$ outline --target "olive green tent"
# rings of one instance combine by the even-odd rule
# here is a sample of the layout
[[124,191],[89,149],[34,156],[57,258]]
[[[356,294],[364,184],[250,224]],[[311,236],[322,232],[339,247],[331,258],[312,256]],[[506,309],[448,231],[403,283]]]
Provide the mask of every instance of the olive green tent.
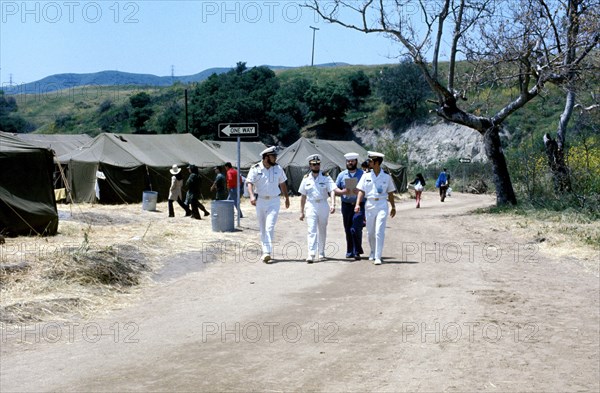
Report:
[[[322,171],[327,173],[335,180],[338,174],[342,171],[346,169],[344,153],[354,152],[360,154],[359,163],[367,159],[367,150],[354,141],[323,140],[315,139],[301,138],[290,146],[284,149],[278,156],[277,163],[282,166],[288,178],[288,188],[296,194],[303,177],[309,170],[307,159],[308,155],[317,154],[321,154],[321,167]],[[384,160],[384,170],[391,174],[397,189],[400,193],[406,191],[407,183],[407,177],[405,168],[401,165],[395,163],[391,163]]]
[[53,150],[56,157],[69,153],[91,142],[92,138],[86,134],[33,134],[30,133],[26,134],[11,134],[14,136],[34,146],[46,148]]
[[[242,141],[240,144],[240,167],[245,173],[254,164],[260,161],[261,157],[260,153],[268,147],[261,142],[246,142]],[[230,162],[234,168],[237,166],[237,141],[203,141],[210,147],[221,157],[222,157],[223,163]]]
[[[213,167],[223,163],[223,158],[218,155],[209,147],[190,134],[150,135],[118,134],[100,134],[93,141],[76,151],[57,157],[61,164],[68,166],[69,179],[73,200],[77,202],[94,202],[96,198],[96,185],[99,189],[100,203],[136,203],[142,201],[144,191],[158,191],[158,201],[167,199],[171,176],[169,170],[174,163],[182,167],[192,164],[198,166],[203,177],[202,192],[206,199],[210,197],[209,188],[214,179]],[[182,173],[187,177],[187,171]]]
[[25,234],[53,235],[57,233],[58,223],[58,216],[52,182],[53,166],[53,154],[51,150],[34,146],[19,139],[7,133],[0,132],[0,232],[9,236]]

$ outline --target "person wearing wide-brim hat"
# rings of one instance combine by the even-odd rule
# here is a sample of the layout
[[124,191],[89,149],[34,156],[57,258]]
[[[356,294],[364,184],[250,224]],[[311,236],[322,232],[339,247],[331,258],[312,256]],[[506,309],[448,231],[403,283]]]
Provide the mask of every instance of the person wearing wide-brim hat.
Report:
[[[356,188],[359,190],[355,207],[355,212],[360,212],[360,203],[365,199],[366,226],[368,234],[368,238],[371,251],[369,258],[376,266],[382,263],[382,254],[385,236],[385,228],[388,215],[393,218],[396,214],[395,203],[393,193],[397,190],[390,175],[384,172],[381,167],[384,156],[382,153],[369,151],[368,154],[370,172],[364,174],[361,178]],[[391,210],[388,212],[388,200],[391,205]]]
[[168,198],[168,213],[170,218],[175,216],[174,212],[173,203],[176,200],[183,210],[184,209],[186,217],[187,215],[188,217],[191,213],[187,205],[183,201],[182,186],[183,188],[183,176],[181,173],[181,168],[179,168],[177,164],[173,164],[172,168],[169,170],[172,175]]
[[360,261],[361,256],[364,252],[362,246],[362,231],[364,220],[364,200],[361,206],[359,213],[355,213],[354,209],[356,202],[358,190],[355,188],[358,182],[364,173],[362,169],[358,167],[359,154],[354,152],[345,153],[346,165],[346,169],[339,174],[336,179],[336,186],[344,191],[341,195],[341,209],[344,229],[346,236],[346,258],[353,258]]
[[[322,157],[318,154],[313,154],[306,158],[310,167],[310,172],[304,176],[299,187],[298,191],[301,195],[301,211],[300,220],[304,220],[305,216],[308,227],[308,233],[307,237],[308,249],[308,255],[306,261],[309,263],[313,263],[317,254],[320,261],[325,259],[326,233],[329,215],[335,213],[335,190],[342,192],[336,186],[331,177],[322,173],[320,165]],[[331,205],[327,202],[331,197]]]
[[276,147],[272,146],[262,151],[260,154],[262,161],[252,166],[248,174],[246,181],[251,204],[256,207],[257,219],[260,233],[262,248],[262,255],[261,260],[266,263],[270,263],[274,261],[274,252],[273,248],[274,240],[274,230],[280,208],[280,195],[283,194],[285,201],[285,208],[289,208],[290,202],[286,184],[287,178],[282,167],[276,163],[277,155]]

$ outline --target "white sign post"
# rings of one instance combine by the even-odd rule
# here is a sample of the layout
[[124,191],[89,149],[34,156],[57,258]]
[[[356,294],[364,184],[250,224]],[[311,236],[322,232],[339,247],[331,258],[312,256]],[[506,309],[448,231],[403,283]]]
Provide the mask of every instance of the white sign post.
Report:
[[236,186],[237,198],[237,227],[240,227],[240,208],[241,188],[244,185],[240,183],[241,173],[241,138],[254,138],[258,137],[258,123],[222,123],[218,125],[218,137],[221,139],[237,139],[237,167],[238,177],[236,180],[237,188]]

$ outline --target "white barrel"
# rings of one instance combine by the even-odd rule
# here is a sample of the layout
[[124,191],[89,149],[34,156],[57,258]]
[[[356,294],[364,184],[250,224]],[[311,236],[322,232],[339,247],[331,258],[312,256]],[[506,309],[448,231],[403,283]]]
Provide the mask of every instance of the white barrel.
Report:
[[155,211],[156,209],[157,200],[158,196],[158,192],[152,191],[143,191],[143,196],[142,209],[146,211]]
[[234,201],[230,200],[216,200],[211,202],[211,218],[212,230],[215,232],[230,232],[234,231]]

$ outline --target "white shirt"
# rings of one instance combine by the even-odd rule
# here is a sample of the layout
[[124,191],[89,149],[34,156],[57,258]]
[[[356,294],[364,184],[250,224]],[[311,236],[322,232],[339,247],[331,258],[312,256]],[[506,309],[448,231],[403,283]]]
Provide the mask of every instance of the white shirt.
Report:
[[330,176],[326,176],[319,172],[319,174],[315,177],[311,174],[306,175],[302,180],[298,190],[299,193],[307,196],[307,201],[322,200],[327,200],[330,194],[336,187],[336,185]]
[[286,182],[287,178],[282,168],[277,164],[267,169],[261,162],[252,166],[248,174],[246,181],[254,185],[254,192],[259,195],[262,196],[274,197],[280,195],[281,192],[278,184]]
[[364,192],[367,200],[373,198],[388,199],[388,193],[396,191],[396,188],[390,175],[381,170],[377,177],[372,169],[370,172],[363,174],[356,187],[358,189]]

